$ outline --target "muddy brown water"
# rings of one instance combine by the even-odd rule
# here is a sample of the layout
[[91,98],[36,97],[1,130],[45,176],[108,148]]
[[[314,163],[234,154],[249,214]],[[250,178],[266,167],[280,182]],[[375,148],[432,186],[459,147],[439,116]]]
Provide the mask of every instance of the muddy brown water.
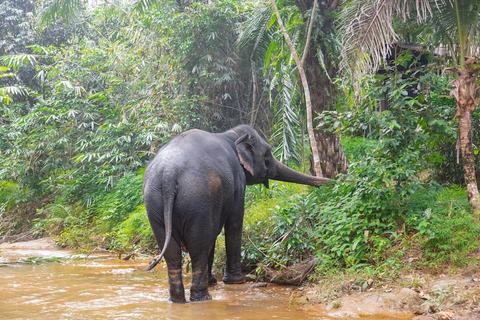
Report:
[[[225,285],[221,282],[209,289],[214,300],[205,302],[181,304],[168,303],[168,285],[165,265],[158,265],[155,272],[145,272],[140,270],[148,264],[148,260],[124,261],[107,254],[96,254],[88,257],[76,254],[71,251],[43,249],[7,248],[0,248],[0,319],[184,319],[188,320],[245,319],[358,319],[358,316],[334,315],[320,306],[296,306],[291,303],[292,293],[298,288],[269,284],[265,287],[256,287],[250,283],[239,285]],[[390,315],[361,316],[362,319],[408,319],[405,317]],[[32,257],[40,258],[38,263],[13,263]],[[185,276],[186,291],[190,282],[189,276]],[[53,258],[58,258],[57,262],[46,262]]]

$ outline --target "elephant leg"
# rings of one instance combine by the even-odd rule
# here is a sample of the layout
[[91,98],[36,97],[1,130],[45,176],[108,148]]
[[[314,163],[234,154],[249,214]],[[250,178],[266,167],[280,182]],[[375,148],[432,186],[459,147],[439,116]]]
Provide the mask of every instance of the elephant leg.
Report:
[[215,247],[215,242],[214,242],[212,250],[210,251],[208,263],[208,281],[209,285],[212,285],[217,283],[217,282],[216,278],[213,275],[212,271],[214,259]]
[[175,258],[173,262],[168,258],[166,256],[168,272],[169,290],[170,296],[169,301],[176,303],[186,303],[184,286],[182,278],[182,265],[181,252],[179,247],[180,259]]
[[190,301],[194,302],[195,301],[200,301],[211,300],[212,298],[208,290],[208,265],[207,260],[205,254],[205,258],[199,259],[194,259],[192,256],[192,282],[190,290]]
[[236,284],[245,282],[245,277],[242,273],[241,260],[241,244],[242,236],[243,218],[243,214],[237,216],[233,216],[226,222],[225,227],[225,238],[226,252],[227,258],[223,280],[224,283],[229,284]]
[[198,301],[211,300],[212,298],[208,290],[209,268],[209,255],[212,249],[211,246],[211,224],[208,218],[206,219],[204,214],[200,213],[197,215],[198,219],[191,219],[185,229],[192,231],[185,235],[186,244],[190,255],[192,267],[192,280],[190,290],[190,301]]
[[[168,272],[169,290],[170,296],[168,300],[177,303],[186,303],[184,286],[182,279],[182,254],[180,245],[173,239],[169,244],[164,256],[167,263]],[[149,220],[159,248],[163,248],[165,237],[165,231],[163,226],[155,217],[157,216],[148,214]]]

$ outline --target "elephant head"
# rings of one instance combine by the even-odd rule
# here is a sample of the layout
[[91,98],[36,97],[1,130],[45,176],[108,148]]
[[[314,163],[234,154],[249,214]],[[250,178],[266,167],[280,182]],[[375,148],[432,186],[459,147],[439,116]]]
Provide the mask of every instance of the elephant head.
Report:
[[328,183],[330,179],[317,177],[300,173],[284,165],[273,156],[270,146],[261,138],[257,132],[248,126],[249,132],[245,133],[238,138],[235,143],[236,150],[240,161],[245,171],[247,184],[251,185],[263,183],[268,189],[269,185],[269,179],[315,186]]

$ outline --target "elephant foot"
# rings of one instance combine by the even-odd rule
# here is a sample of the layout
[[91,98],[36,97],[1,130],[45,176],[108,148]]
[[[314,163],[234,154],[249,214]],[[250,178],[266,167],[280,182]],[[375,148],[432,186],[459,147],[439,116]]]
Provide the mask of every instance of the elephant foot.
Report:
[[199,291],[191,292],[190,301],[192,302],[196,302],[203,301],[212,300],[212,298],[208,291],[209,290],[201,290],[203,291]]
[[245,276],[241,274],[225,274],[223,278],[223,282],[226,284],[240,284],[245,283]]
[[209,274],[208,283],[209,285],[213,285],[217,283],[217,281],[215,277],[211,274]]
[[185,303],[187,302],[184,296],[182,297],[176,297],[170,296],[168,301],[170,302],[177,303]]

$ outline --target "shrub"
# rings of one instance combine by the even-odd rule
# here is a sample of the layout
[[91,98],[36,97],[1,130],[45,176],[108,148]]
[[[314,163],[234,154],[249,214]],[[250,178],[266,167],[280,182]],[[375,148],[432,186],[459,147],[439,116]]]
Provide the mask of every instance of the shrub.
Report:
[[480,226],[472,214],[467,198],[465,190],[458,187],[452,187],[439,194],[435,202],[431,203],[431,207],[427,208],[424,212],[424,218],[417,228],[422,237],[421,242],[424,247],[424,257],[435,265],[437,261],[442,262],[447,262],[459,265],[466,263],[466,256],[474,250],[480,245]]
[[25,193],[25,190],[21,190],[20,186],[14,182],[8,181],[0,181],[0,212],[8,211],[14,206],[24,200],[24,196],[21,195]]
[[139,205],[136,210],[130,213],[128,218],[120,224],[117,231],[114,236],[114,240],[110,247],[127,251],[134,251],[139,248],[143,250],[153,251],[156,245],[155,239],[149,223],[146,211],[144,205]]
[[94,201],[94,205],[93,209],[96,213],[96,224],[99,231],[107,232],[116,231],[119,225],[129,218],[129,214],[135,211],[137,207],[143,203],[142,185],[143,183],[143,170],[136,173],[128,173],[117,182],[112,189],[105,193],[100,194]]
[[[41,232],[45,231],[49,234],[58,236],[57,241],[61,246],[92,248],[99,246],[109,246],[112,241],[116,241],[116,233],[119,229],[126,228],[122,239],[123,246],[127,246],[126,235],[132,235],[131,244],[138,240],[132,232],[127,232],[128,228],[133,228],[141,213],[141,205],[143,201],[142,190],[143,170],[135,173],[128,173],[117,182],[114,187],[108,190],[103,189],[101,193],[94,195],[85,195],[93,197],[91,206],[84,206],[79,203],[69,203],[67,199],[60,197],[53,203],[40,210],[38,214],[44,217],[36,220],[35,227]],[[123,223],[130,218],[130,222]]]

